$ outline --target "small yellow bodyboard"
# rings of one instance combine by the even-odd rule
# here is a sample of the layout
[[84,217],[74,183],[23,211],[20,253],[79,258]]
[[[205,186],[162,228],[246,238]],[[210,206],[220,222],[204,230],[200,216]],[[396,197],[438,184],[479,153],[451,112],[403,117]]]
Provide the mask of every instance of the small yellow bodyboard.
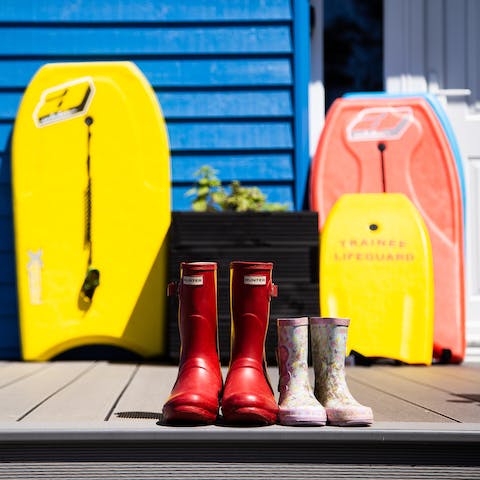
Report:
[[44,65],[35,75],[24,94],[15,123],[12,147],[12,175],[19,312],[23,358],[27,360],[47,360],[71,348],[96,344],[121,347],[146,357],[152,357],[164,353],[167,259],[166,238],[170,223],[170,164],[168,140],[164,119],[155,94],[140,70],[132,62],[87,62]]
[[382,194],[344,194],[335,204],[328,216],[321,235],[320,262],[320,310],[323,317],[345,317],[351,319],[348,335],[347,353],[353,350],[366,357],[379,357],[395,359],[411,364],[432,364],[434,298],[432,257],[429,236],[420,214],[406,196],[394,193]]

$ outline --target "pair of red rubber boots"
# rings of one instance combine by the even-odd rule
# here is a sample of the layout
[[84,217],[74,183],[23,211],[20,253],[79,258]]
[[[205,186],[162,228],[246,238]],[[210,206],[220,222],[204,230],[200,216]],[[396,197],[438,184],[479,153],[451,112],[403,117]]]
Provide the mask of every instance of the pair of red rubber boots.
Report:
[[169,285],[169,295],[174,294],[174,286],[179,299],[179,312],[178,317],[181,346],[178,376],[168,399],[163,408],[163,418],[166,423],[210,424],[215,422],[221,407],[224,423],[268,425],[276,422],[278,407],[266,372],[265,353],[265,341],[268,325],[271,296],[276,296],[276,287],[272,281],[272,263],[246,262],[234,261],[230,265],[231,351],[230,363],[226,379],[223,384],[218,351],[217,314],[217,264],[213,262],[181,263],[179,284]]

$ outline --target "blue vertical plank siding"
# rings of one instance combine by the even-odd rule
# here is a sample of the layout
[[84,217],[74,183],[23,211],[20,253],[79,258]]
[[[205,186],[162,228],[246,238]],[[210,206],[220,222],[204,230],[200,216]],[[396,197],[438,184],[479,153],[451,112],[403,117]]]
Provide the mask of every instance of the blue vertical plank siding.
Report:
[[307,101],[309,50],[308,0],[202,0],[183,2],[176,0],[87,0],[65,1],[1,0],[0,5],[0,113],[0,358],[15,358],[19,357],[17,305],[14,262],[13,227],[10,174],[11,168],[10,144],[14,120],[23,92],[34,74],[43,64],[55,62],[129,60],[135,62],[150,82],[161,104],[169,133],[172,163],[172,197],[174,210],[189,210],[191,199],[184,194],[192,186],[195,171],[207,164],[216,169],[222,181],[240,180],[243,184],[259,186],[267,195],[269,201],[288,202],[292,210],[304,208],[309,163],[308,146]]

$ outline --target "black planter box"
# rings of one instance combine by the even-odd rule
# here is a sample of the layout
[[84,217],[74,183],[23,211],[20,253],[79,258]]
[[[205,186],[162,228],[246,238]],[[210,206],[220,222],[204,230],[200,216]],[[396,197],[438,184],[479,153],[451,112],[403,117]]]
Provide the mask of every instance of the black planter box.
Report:
[[[176,281],[179,277],[179,266],[181,261],[213,261],[218,263],[218,315],[220,358],[223,364],[228,364],[230,352],[229,273],[230,261],[250,261],[273,262],[273,280],[279,291],[277,299],[272,297],[269,328],[267,333],[266,348],[268,362],[275,362],[276,335],[276,319],[282,317],[319,316],[319,284],[318,216],[316,212],[221,212],[217,213],[173,212],[169,241],[169,280]],[[167,327],[168,357],[173,361],[178,361],[180,345],[177,320],[178,302],[174,296],[168,303]]]

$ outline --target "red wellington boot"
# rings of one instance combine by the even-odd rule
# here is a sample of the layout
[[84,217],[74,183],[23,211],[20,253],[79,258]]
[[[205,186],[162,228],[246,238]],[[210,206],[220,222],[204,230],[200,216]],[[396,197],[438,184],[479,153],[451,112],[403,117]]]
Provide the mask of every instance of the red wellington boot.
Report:
[[[177,378],[170,395],[163,408],[163,418],[166,423],[190,423],[211,424],[217,418],[222,387],[222,379],[218,351],[217,318],[217,289],[216,274],[217,264],[204,262],[181,263],[181,278],[178,286],[179,308],[178,318],[181,346],[179,370]],[[169,291],[170,295],[173,289],[171,284]]]
[[232,262],[230,266],[230,285],[232,338],[231,357],[222,400],[222,413],[226,423],[245,424],[272,424],[276,422],[278,410],[271,385],[267,377],[265,355],[265,340],[268,326],[271,296],[276,296],[276,288],[271,281],[272,263],[244,262]]

